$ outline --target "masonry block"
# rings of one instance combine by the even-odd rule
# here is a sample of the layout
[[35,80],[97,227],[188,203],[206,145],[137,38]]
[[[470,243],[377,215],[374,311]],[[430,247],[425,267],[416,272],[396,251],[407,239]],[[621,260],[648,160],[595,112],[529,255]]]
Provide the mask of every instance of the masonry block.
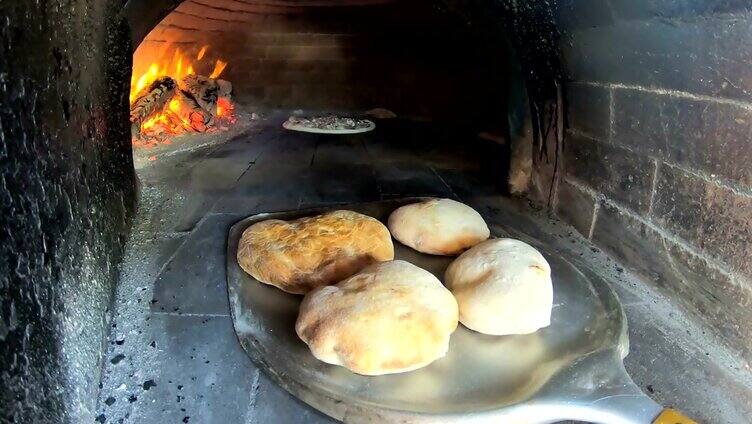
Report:
[[689,0],[676,1],[666,0],[612,0],[593,2],[585,2],[578,0],[560,0],[557,9],[557,22],[562,29],[569,30],[608,26],[620,21],[659,19],[674,19],[675,21],[702,18],[707,19],[719,14],[730,15],[743,15],[752,11],[752,5],[743,0],[725,0],[721,1]]
[[560,183],[558,189],[558,199],[556,207],[556,211],[557,215],[570,224],[581,234],[588,239],[590,232],[593,216],[596,212],[596,199],[591,194],[579,187],[564,179]]
[[242,21],[231,21],[214,19],[208,18],[204,16],[185,13],[180,11],[176,11],[167,16],[159,25],[162,26],[171,27],[189,31],[205,31],[218,32],[241,31],[247,24]]
[[743,15],[752,11],[752,5],[744,0],[723,0],[719,1],[693,0],[672,1],[668,0],[608,0],[609,6],[616,19],[625,20],[657,18],[670,19],[689,19],[701,17],[709,19],[718,14],[731,15]]
[[752,319],[752,285],[750,281],[731,277],[711,264],[704,258],[695,254],[669,238],[665,237],[641,219],[611,204],[601,204],[593,233],[592,240],[610,254],[676,300],[683,308],[712,328],[728,345],[742,354],[747,361],[752,360],[752,328],[748,324]]
[[560,0],[556,9],[556,17],[557,25],[562,29],[570,31],[582,28],[590,28],[596,26],[603,26],[613,24],[614,20],[614,13],[608,1],[588,2],[587,6],[583,8],[583,3],[578,0]]
[[695,246],[747,276],[752,278],[752,196],[740,193],[671,166],[663,165],[659,170],[653,209],[653,218],[655,222],[680,236]]
[[[667,19],[659,14],[653,14],[650,19],[634,19],[616,18],[613,24],[579,25],[581,28],[562,28],[562,40],[560,44],[568,77],[574,80],[607,82],[669,89],[710,96],[752,101],[752,70],[749,66],[749,54],[747,49],[741,48],[752,36],[752,15],[746,12],[730,14],[711,14],[701,19],[690,15],[684,19]],[[574,13],[593,8],[593,2],[579,1]],[[624,0],[625,10],[632,5]],[[715,2],[703,2],[709,5]]]
[[575,130],[585,133],[594,138],[608,141],[610,129],[610,103],[611,89],[604,86],[597,86],[579,83],[572,83],[567,86],[567,116],[569,127]]
[[646,154],[657,156],[669,162],[675,163],[752,187],[752,144],[748,142],[752,137],[752,110],[734,105],[708,101],[701,101],[633,90],[615,89],[614,94],[614,141]]
[[640,213],[648,212],[655,169],[654,161],[645,156],[634,153],[628,150],[601,142],[576,134],[568,132],[564,145],[564,160],[566,173],[587,184],[595,190]]

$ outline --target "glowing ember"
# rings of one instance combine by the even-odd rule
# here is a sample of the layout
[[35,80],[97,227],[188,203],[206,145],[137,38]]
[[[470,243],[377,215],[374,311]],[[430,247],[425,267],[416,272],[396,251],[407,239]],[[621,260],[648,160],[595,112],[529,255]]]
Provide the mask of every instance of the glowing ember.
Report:
[[[137,49],[134,59],[134,70],[131,81],[130,97],[132,130],[134,138],[134,145],[146,145],[169,142],[168,137],[189,132],[203,132],[226,128],[226,124],[235,123],[234,105],[230,98],[232,86],[229,82],[217,79],[229,64],[220,58],[211,58],[210,46],[204,45],[197,51],[185,51],[178,48],[149,48],[142,45]],[[206,73],[209,77],[198,75],[195,70]]]
[[216,117],[227,117],[230,123],[234,123],[236,119],[234,115],[234,105],[228,98],[220,97],[217,102]]

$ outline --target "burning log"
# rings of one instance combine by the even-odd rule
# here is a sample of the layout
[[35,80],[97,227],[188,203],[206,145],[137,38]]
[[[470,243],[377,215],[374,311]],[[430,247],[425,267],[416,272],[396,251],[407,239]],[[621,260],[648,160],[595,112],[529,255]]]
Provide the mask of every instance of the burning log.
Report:
[[220,86],[214,79],[203,76],[202,75],[190,74],[185,77],[181,83],[181,89],[190,94],[194,98],[198,105],[213,115],[216,113],[216,108],[217,100],[219,96]]
[[231,124],[236,122],[236,118],[234,112],[234,105],[232,101],[232,85],[229,81],[218,79],[216,81],[219,88],[218,93],[217,106],[215,115],[218,119]]
[[156,80],[151,84],[139,93],[136,99],[132,104],[130,110],[130,119],[133,134],[138,135],[142,124],[152,115],[161,111],[174,95],[177,89],[177,83],[171,78],[166,76]]
[[219,88],[218,93],[218,97],[223,98],[227,98],[229,101],[232,97],[232,84],[228,81],[220,79],[217,79],[216,82]]
[[173,123],[182,127],[187,131],[204,132],[206,131],[213,118],[211,113],[202,107],[191,94],[182,90],[178,90],[164,112]]
[[232,86],[230,82],[190,73],[179,82],[168,76],[163,76],[142,89],[131,105],[132,134],[134,141],[146,146],[156,144],[169,142],[169,137],[189,132],[206,132],[217,128],[221,130],[228,129],[227,125],[235,123],[234,105],[231,99]]

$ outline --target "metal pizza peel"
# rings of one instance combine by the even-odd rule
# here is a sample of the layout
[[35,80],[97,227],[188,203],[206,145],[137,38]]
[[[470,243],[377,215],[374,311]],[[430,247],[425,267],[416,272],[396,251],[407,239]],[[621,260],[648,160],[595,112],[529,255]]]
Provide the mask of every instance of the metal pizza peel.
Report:
[[[551,325],[533,334],[501,337],[481,334],[461,326],[452,334],[448,354],[426,367],[407,373],[378,376],[363,376],[317,360],[295,333],[294,326],[302,296],[292,295],[255,280],[240,268],[236,259],[237,245],[243,231],[253,223],[268,219],[290,220],[338,209],[348,209],[386,221],[389,214],[399,206],[423,199],[407,199],[297,211],[259,214],[242,220],[230,228],[228,242],[227,273],[230,304],[235,330],[242,346],[257,366],[293,395],[332,418],[351,423],[546,423],[570,420],[615,424],[680,424],[693,422],[674,410],[664,409],[641,391],[626,372],[622,361],[629,351],[626,318],[615,292],[595,275],[580,270],[540,241],[528,238],[523,240],[538,249],[551,264],[554,292]],[[445,268],[454,258],[421,254],[395,241],[395,259],[406,260],[433,273],[442,281]]]

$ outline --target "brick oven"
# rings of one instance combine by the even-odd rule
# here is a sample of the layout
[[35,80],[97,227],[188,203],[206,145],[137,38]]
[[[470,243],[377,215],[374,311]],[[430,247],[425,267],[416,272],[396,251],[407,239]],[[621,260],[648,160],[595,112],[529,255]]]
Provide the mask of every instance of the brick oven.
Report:
[[[752,416],[752,74],[749,69],[752,7],[743,1],[677,0],[530,1],[440,0],[98,0],[30,2],[10,0],[0,4],[0,81],[3,101],[0,107],[0,369],[0,422],[183,422],[322,423],[334,420],[291,395],[247,356],[237,339],[228,302],[227,238],[231,225],[250,215],[425,196],[451,198],[471,204],[495,228],[534,239],[616,292],[628,323],[629,353],[623,364],[638,388],[660,405],[674,407],[701,422],[740,423]],[[374,131],[344,136],[296,133],[281,127],[289,117],[329,114],[374,121]],[[148,112],[134,118],[134,101],[167,75],[169,96],[145,103]],[[211,79],[214,95],[185,86],[185,78],[198,75]],[[143,131],[148,120],[164,126],[159,132]]]

